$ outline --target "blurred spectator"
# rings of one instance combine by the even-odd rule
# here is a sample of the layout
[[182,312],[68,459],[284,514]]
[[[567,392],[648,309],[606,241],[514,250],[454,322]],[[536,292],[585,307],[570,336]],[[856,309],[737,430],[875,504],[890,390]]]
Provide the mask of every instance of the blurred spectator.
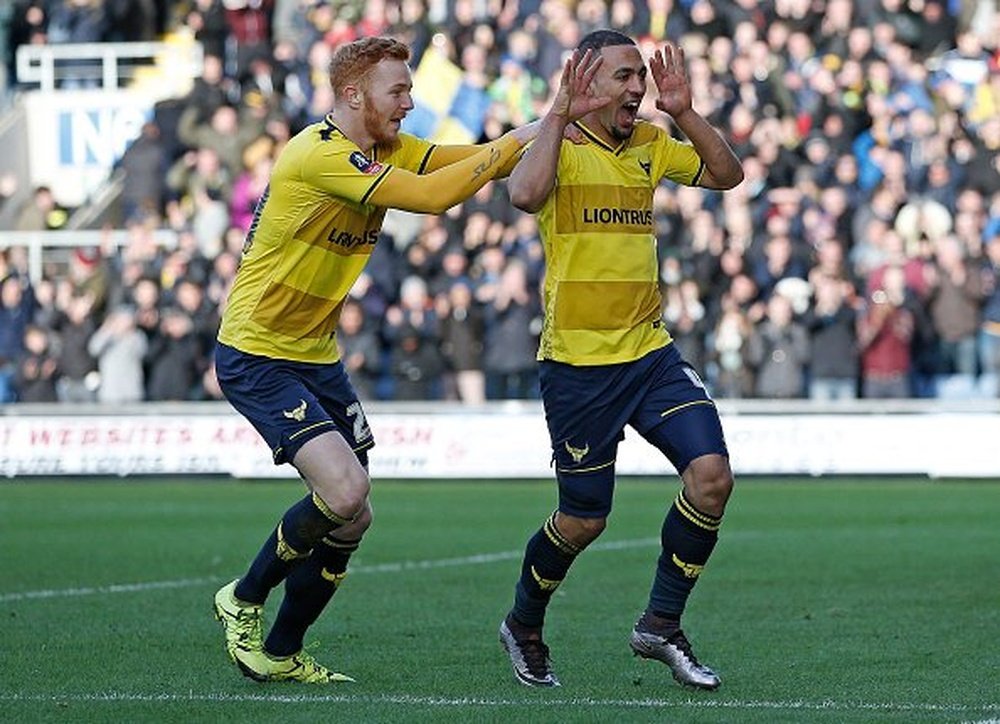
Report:
[[369,273],[373,262],[369,262],[368,270],[361,273],[349,293],[349,298],[358,302],[361,306],[365,317],[371,320],[381,320],[386,313],[388,308],[387,296],[375,282]]
[[223,0],[194,0],[191,4],[191,9],[186,18],[186,25],[194,31],[195,39],[203,45],[206,55],[220,58],[224,57],[227,48],[229,31]]
[[394,399],[405,400],[438,398],[441,393],[439,379],[444,367],[439,353],[440,339],[440,329],[438,317],[432,307],[426,284],[420,277],[409,276],[401,283],[399,304],[391,305],[386,311],[381,335],[391,344],[391,366],[395,384]]
[[78,247],[71,253],[67,278],[76,294],[86,295],[90,300],[93,312],[99,315],[103,314],[110,291],[110,273],[105,263],[100,249],[96,247]]
[[160,301],[160,288],[158,283],[155,279],[148,277],[142,277],[131,287],[129,297],[125,302],[134,307],[134,316],[137,328],[145,334],[147,341],[152,339],[158,332],[160,319],[159,307]]
[[25,332],[32,319],[35,306],[34,294],[27,279],[12,273],[0,282],[0,402],[12,402],[15,398],[15,389],[13,383],[18,361],[24,353],[24,342]]
[[753,397],[753,380],[752,371],[745,358],[752,329],[745,315],[734,304],[728,304],[720,316],[711,336],[711,354],[706,366],[710,384],[714,396],[736,399]]
[[473,298],[471,284],[467,279],[458,278],[438,298],[438,313],[441,320],[441,349],[445,360],[448,378],[446,385],[448,399],[457,399],[467,404],[479,404],[485,401],[485,377],[483,371],[483,352],[484,324],[482,311]]
[[857,322],[855,309],[851,306],[853,288],[847,281],[836,276],[820,274],[813,277],[815,301],[803,321],[810,333],[811,361],[809,387],[809,398],[816,400],[846,400],[856,398],[859,373],[859,357],[856,333]]
[[432,277],[430,291],[434,297],[448,296],[452,288],[457,284],[464,284],[471,288],[471,278],[469,277],[468,258],[464,250],[458,246],[451,246],[444,249],[439,262],[440,271]]
[[984,296],[983,277],[965,257],[963,248],[954,236],[944,236],[934,244],[934,263],[927,268],[930,281],[928,307],[938,341],[938,394],[967,396],[972,391],[977,370],[976,338],[980,327],[980,307]]
[[270,53],[270,16],[275,0],[223,0],[225,19],[234,48],[231,59],[235,66],[233,75],[240,77],[253,59]]
[[[648,11],[645,18],[645,23],[639,25],[640,37],[647,37],[660,42],[672,39],[678,39],[688,32],[688,24],[685,13],[678,10],[678,3],[673,0],[647,0]],[[733,12],[739,12],[746,3],[740,0],[733,4],[741,7],[732,7]],[[758,3],[754,2],[749,4],[755,7]]]
[[[49,5],[50,11],[47,28],[47,42],[54,44],[77,44],[96,43],[104,40],[109,29],[104,0],[53,0]],[[102,81],[99,61],[77,61],[72,67],[63,71],[60,87],[66,89],[89,88],[98,88]]]
[[143,401],[144,394],[143,358],[147,350],[146,336],[136,328],[133,309],[127,305],[112,309],[101,326],[90,339],[88,350],[98,361],[100,380],[96,398],[103,403],[122,403]]
[[48,23],[48,0],[15,0],[11,13],[6,47],[9,56],[5,59],[8,69],[8,75],[10,79],[16,78],[16,51],[19,46],[31,44],[44,44],[46,40],[46,30]]
[[197,397],[197,384],[206,364],[202,355],[192,319],[187,313],[175,306],[162,310],[159,333],[150,341],[145,358],[148,365],[149,375],[146,381],[146,398],[152,401],[175,400],[188,400]]
[[50,351],[48,333],[42,328],[30,324],[25,331],[24,344],[25,352],[19,362],[14,382],[17,401],[24,403],[33,403],[56,402],[57,398],[55,382],[58,371],[58,362]]
[[861,353],[862,395],[866,398],[909,398],[909,377],[911,370],[911,343],[914,332],[915,321],[913,313],[905,305],[905,284],[902,270],[898,267],[890,267],[884,274],[880,288],[873,290],[858,323],[858,337]]
[[759,397],[785,399],[802,397],[805,390],[805,375],[810,353],[808,333],[802,324],[794,320],[791,300],[775,292],[768,301],[765,317],[753,329],[747,345],[746,358],[755,375],[755,395]]
[[103,0],[54,0],[49,3],[50,10],[47,27],[47,41],[51,43],[95,43],[103,40],[107,27],[107,18]]
[[199,355],[199,367],[203,367],[208,357],[214,348],[220,320],[215,307],[206,297],[204,286],[191,278],[183,277],[173,286],[173,301],[178,310],[191,319],[192,333],[196,341]]
[[212,149],[232,178],[239,174],[243,167],[242,154],[247,145],[263,132],[264,126],[262,120],[246,112],[241,116],[237,108],[231,105],[221,105],[213,111],[207,121],[201,120],[201,109],[193,106],[185,110],[178,122],[178,138],[190,148],[199,150]]
[[376,386],[382,371],[382,357],[377,334],[365,318],[363,308],[357,301],[347,299],[342,308],[336,337],[341,358],[359,398],[365,401],[376,399]]
[[222,236],[230,226],[229,201],[232,191],[232,178],[228,169],[220,163],[219,156],[213,148],[203,147],[195,151],[189,151],[174,163],[167,175],[167,184],[176,198],[167,204],[167,213],[176,228],[183,229],[190,226],[199,245],[217,252]]
[[90,341],[96,329],[93,298],[87,294],[75,291],[66,284],[61,291],[61,295],[70,294],[68,300],[59,303],[60,313],[55,325],[60,341],[58,359],[61,374],[57,384],[58,395],[61,402],[81,403],[94,401],[98,380],[94,373],[97,368],[93,354],[90,350]]
[[156,11],[155,0],[104,0],[108,25],[105,39],[111,42],[143,42],[154,41],[157,32],[156,23]]
[[436,350],[412,327],[407,326],[400,330],[391,354],[391,368],[394,379],[394,388],[393,399],[402,401],[435,399],[439,397],[438,379],[443,370],[441,359]]
[[427,16],[427,3],[423,0],[402,0],[399,4],[399,15],[396,22],[390,29],[391,34],[407,44],[411,50],[411,62],[415,67],[419,66],[420,61],[431,40],[432,33]]
[[236,178],[233,184],[230,205],[229,220],[245,232],[249,231],[256,207],[267,188],[273,163],[272,153],[274,148],[274,141],[266,136],[261,136],[250,144],[244,151],[243,156],[244,169]]
[[520,260],[510,259],[503,269],[498,280],[484,295],[485,306],[484,315],[485,326],[483,366],[485,370],[487,399],[529,399],[538,398],[536,353],[541,311],[538,295],[528,287],[525,266]]
[[993,397],[1000,395],[1000,230],[987,241],[985,248],[985,258],[982,269],[983,289],[986,299],[982,312],[982,321],[979,336],[979,357],[984,384],[980,386]]
[[228,102],[232,88],[232,82],[225,76],[223,62],[221,54],[213,54],[206,48],[200,77],[195,78],[191,89],[183,100],[186,108],[197,110],[192,115],[195,125],[206,122],[212,117],[216,110]]
[[292,132],[297,132],[309,122],[308,111],[314,91],[310,80],[310,68],[307,61],[302,56],[296,44],[290,41],[276,43],[274,50],[274,58],[273,79],[275,90],[279,95],[281,110],[289,122]]
[[675,286],[668,287],[664,296],[665,305],[663,311],[663,318],[678,350],[683,358],[698,371],[705,370],[706,359],[703,341],[705,336],[707,323],[706,310],[700,300],[697,282],[693,279],[685,279]]
[[34,191],[31,198],[23,204],[15,223],[15,229],[19,231],[36,231],[55,230],[63,228],[69,219],[69,211],[57,203],[50,188],[46,186],[39,186]]
[[805,265],[795,256],[791,239],[786,235],[782,234],[770,237],[764,245],[763,254],[753,266],[753,275],[761,298],[766,300],[770,297],[773,290],[780,280],[791,277],[804,279],[808,274]]
[[118,163],[125,175],[121,198],[123,220],[126,224],[146,216],[161,217],[164,195],[164,177],[166,169],[166,155],[160,139],[160,129],[154,122],[146,122],[143,126],[139,137],[129,145]]

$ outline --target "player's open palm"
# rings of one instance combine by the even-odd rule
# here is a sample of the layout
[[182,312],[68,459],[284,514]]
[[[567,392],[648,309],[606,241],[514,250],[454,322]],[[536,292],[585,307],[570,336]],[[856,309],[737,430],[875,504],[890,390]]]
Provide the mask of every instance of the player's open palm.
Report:
[[656,107],[663,112],[676,116],[692,107],[692,98],[690,86],[687,76],[683,50],[667,42],[662,49],[657,49],[650,61],[650,71],[658,92]]
[[576,51],[565,62],[558,89],[551,108],[550,112],[565,119],[567,123],[571,123],[604,106],[611,102],[611,96],[597,96],[593,91],[593,80],[604,59],[598,54],[594,54],[593,50],[588,50],[581,56]]

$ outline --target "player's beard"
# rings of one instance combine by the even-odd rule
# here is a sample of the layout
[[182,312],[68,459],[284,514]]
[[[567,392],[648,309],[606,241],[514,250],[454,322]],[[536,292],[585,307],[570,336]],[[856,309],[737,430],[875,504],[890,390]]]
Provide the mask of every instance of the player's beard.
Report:
[[618,124],[618,115],[622,109],[620,106],[615,112],[608,127],[613,138],[620,142],[628,140],[632,135],[634,131],[636,118],[632,116],[632,122],[628,127],[624,127]]
[[366,100],[363,117],[365,130],[370,137],[374,140],[376,145],[381,146],[390,145],[397,139],[397,133],[392,129],[388,128],[388,121],[382,117],[370,102]]
[[633,128],[624,129],[613,123],[610,128],[611,135],[618,141],[625,141],[629,139],[633,132]]

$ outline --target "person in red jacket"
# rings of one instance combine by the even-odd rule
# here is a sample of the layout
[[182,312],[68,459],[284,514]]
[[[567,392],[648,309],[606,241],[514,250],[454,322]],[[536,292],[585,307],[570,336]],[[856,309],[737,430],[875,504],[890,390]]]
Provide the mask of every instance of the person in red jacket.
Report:
[[871,292],[868,306],[858,321],[858,341],[861,349],[862,393],[864,398],[905,398],[910,396],[908,379],[911,367],[911,343],[914,334],[915,320],[913,313],[905,306],[905,288],[903,271],[900,266],[886,268],[882,276],[882,284]]

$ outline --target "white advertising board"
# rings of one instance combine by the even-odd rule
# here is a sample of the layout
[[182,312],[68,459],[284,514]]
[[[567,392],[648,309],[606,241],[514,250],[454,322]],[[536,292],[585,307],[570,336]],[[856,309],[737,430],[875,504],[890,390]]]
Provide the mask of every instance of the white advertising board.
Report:
[[81,205],[108,176],[114,164],[138,135],[144,122],[151,118],[156,98],[133,90],[81,90],[77,91],[33,92],[26,95],[25,104],[27,116],[29,155],[32,186],[48,185],[59,203],[69,207]]
[[[928,414],[731,415],[722,417],[735,474],[798,475],[853,474],[924,474],[934,477],[1000,477],[1000,415],[968,413]],[[0,418],[0,475],[11,477],[50,475],[225,474],[241,477],[295,477],[290,465],[274,466],[268,449],[254,430],[239,416],[222,412],[217,414],[4,416]],[[541,409],[508,412],[458,413],[443,414],[376,412],[368,415],[377,443],[370,455],[370,471],[375,478],[551,478],[550,449]],[[618,453],[618,475],[674,475],[673,469],[659,453],[630,430]]]

